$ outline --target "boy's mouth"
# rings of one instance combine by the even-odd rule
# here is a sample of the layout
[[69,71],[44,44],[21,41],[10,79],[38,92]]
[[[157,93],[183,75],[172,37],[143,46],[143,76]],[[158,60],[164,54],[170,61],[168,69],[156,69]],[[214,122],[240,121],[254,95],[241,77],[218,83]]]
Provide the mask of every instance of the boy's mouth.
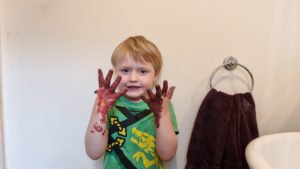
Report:
[[128,89],[137,89],[141,87],[138,86],[127,86]]

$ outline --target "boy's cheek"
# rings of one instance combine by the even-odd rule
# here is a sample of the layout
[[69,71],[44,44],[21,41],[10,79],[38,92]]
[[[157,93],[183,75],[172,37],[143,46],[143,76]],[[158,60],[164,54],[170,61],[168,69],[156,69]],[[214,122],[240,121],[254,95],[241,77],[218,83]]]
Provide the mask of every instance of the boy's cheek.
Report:
[[127,81],[127,79],[125,78],[120,77],[122,78],[119,85],[119,86],[123,85],[121,86],[125,86],[125,85]]
[[118,86],[119,90],[120,89],[126,88],[126,81],[125,80],[121,80]]
[[115,75],[118,76],[119,76],[123,78],[124,75],[123,75],[121,71],[115,70]]

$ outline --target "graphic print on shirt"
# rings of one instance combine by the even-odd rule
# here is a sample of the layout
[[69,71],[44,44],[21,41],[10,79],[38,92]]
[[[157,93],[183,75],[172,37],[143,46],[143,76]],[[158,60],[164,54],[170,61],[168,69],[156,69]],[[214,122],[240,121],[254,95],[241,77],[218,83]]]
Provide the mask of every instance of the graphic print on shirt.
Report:
[[134,159],[137,161],[142,160],[143,164],[145,168],[148,168],[152,166],[157,164],[159,169],[163,168],[162,167],[158,157],[155,152],[156,151],[155,146],[155,137],[146,132],[143,132],[137,129],[138,128],[133,128],[131,132],[132,132],[133,136],[131,137],[131,141],[137,145],[142,151],[136,151],[133,156],[133,160]]
[[[119,106],[115,106],[116,109],[114,110],[112,115],[108,117],[109,129],[109,139],[108,144],[107,151],[112,157],[116,155],[125,168],[137,169],[138,168],[149,168],[163,169],[163,163],[159,158],[156,151],[156,147],[155,128],[153,116],[149,116],[153,112],[149,109],[145,109],[137,111],[130,111],[125,107]],[[151,120],[141,120],[146,117],[150,117]],[[147,125],[151,128],[149,131]],[[134,123],[136,125],[131,127]],[[145,127],[147,128],[146,130],[143,130]]]
[[111,126],[115,126],[117,129],[118,136],[113,142],[108,145],[107,150],[109,152],[111,152],[114,147],[122,147],[126,140],[125,137],[127,136],[127,132],[126,127],[123,127],[120,122],[119,123],[118,117],[112,116],[110,119],[110,124]]

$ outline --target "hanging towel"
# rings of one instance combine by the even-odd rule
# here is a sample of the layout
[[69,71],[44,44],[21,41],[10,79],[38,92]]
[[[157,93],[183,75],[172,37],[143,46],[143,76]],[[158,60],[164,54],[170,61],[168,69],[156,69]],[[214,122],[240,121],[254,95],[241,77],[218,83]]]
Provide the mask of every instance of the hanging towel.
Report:
[[259,135],[258,132],[256,117],[255,104],[251,93],[247,93],[230,95],[222,92],[211,89],[204,99],[200,107],[196,118],[191,136],[187,154],[187,163],[185,169],[249,169],[245,157],[245,149],[248,143]]

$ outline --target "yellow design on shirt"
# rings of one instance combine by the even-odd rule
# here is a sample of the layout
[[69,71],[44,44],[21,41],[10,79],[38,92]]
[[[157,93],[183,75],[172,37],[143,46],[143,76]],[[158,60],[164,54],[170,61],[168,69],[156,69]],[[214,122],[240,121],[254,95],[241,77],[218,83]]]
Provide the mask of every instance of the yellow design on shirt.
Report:
[[[145,132],[140,131],[136,128],[133,128],[132,131],[133,137],[131,137],[131,141],[134,143],[144,151],[137,151],[133,156],[133,157],[136,161],[140,161],[138,160],[142,159],[144,167],[147,168],[157,164],[159,165],[158,168],[162,168],[161,164],[158,157],[155,152],[155,138],[151,135]],[[152,157],[152,159],[149,159],[148,160],[147,155]]]
[[110,121],[110,125],[112,126],[116,126],[118,130],[118,134],[119,138],[118,136],[115,141],[108,145],[107,150],[109,152],[111,152],[114,147],[122,147],[125,141],[125,138],[122,137],[126,137],[127,134],[126,129],[126,128],[122,126],[118,119],[118,117],[116,117],[112,116]]

